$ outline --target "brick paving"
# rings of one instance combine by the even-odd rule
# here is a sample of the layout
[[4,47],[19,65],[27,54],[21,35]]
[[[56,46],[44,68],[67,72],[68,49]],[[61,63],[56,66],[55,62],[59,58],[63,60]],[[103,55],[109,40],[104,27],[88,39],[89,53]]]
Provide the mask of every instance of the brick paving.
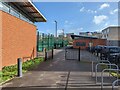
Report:
[[[15,78],[12,80],[3,85],[3,89],[1,90],[55,90],[88,90],[86,89],[93,90],[101,90],[100,85],[101,84],[96,85],[95,82],[95,78],[93,77],[91,77],[91,62],[92,60],[96,61],[97,59],[94,55],[86,51],[81,51],[81,56],[80,54],[81,59],[80,63],[78,60],[65,60],[65,54],[64,49],[57,49],[59,50],[55,50],[54,55],[54,59],[52,60],[48,60],[44,62],[43,62],[35,68],[31,70],[24,74],[22,78]],[[110,88],[106,88],[105,90],[110,90]]]

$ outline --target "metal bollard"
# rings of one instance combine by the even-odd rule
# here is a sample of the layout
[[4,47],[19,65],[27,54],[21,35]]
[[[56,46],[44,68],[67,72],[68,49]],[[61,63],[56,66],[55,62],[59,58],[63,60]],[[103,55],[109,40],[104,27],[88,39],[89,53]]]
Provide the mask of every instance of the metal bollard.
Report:
[[67,50],[65,47],[65,59],[66,61],[66,56]]
[[52,49],[52,58],[53,60],[54,50],[54,49]]
[[78,57],[79,62],[80,60],[80,48],[79,46]]
[[94,61],[92,61],[92,65],[91,72],[91,76],[93,77],[94,68],[93,64],[94,66]]
[[45,47],[44,49],[44,55],[45,53],[44,61],[48,60],[47,59],[47,52]]
[[20,58],[19,57],[17,61],[18,65],[18,77],[22,77],[22,59]]

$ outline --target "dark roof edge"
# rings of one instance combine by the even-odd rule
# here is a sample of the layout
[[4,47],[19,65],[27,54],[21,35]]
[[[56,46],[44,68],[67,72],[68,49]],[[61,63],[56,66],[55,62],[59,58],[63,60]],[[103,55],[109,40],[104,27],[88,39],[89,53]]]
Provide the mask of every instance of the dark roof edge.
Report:
[[97,39],[99,39],[97,37],[93,37],[85,36],[75,35],[71,35],[71,38],[74,39],[76,37],[86,38]]

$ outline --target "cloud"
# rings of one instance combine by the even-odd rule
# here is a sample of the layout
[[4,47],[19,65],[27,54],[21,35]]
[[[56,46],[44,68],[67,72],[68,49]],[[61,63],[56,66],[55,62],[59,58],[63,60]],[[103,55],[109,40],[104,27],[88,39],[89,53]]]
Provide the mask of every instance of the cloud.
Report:
[[55,24],[55,21],[51,21],[52,24]]
[[117,25],[110,22],[106,22],[104,26],[105,27],[113,26],[117,26]]
[[109,25],[107,21],[105,24],[105,26],[108,26]]
[[47,29],[45,33],[49,34],[47,33],[52,34],[51,31],[53,30]]
[[80,12],[84,12],[85,11],[85,7],[82,7],[80,10]]
[[84,8],[86,7],[82,7],[80,10],[80,12],[84,12],[91,13],[97,13],[97,11],[96,10],[86,9]]
[[39,30],[40,35],[41,34],[44,33],[44,32]]
[[70,28],[73,24],[74,26],[74,23],[70,21],[66,20],[64,22],[64,28]]
[[59,34],[63,33],[63,30],[57,30],[58,35]]
[[99,9],[102,9],[110,7],[110,5],[106,3],[105,3],[101,5]]
[[96,32],[100,32],[100,30],[98,29],[96,30],[94,31]]
[[81,28],[77,28],[76,30],[79,31],[83,30],[82,26]]
[[81,27],[79,28],[69,30],[70,34],[72,32],[75,34],[79,34],[80,31],[83,31],[83,28]]
[[69,20],[65,20],[64,23],[67,25],[72,25],[74,23],[67,21]]
[[119,26],[116,24],[111,24],[108,26]]
[[90,13],[97,13],[97,11],[95,10],[96,11],[88,9],[87,12]]
[[118,12],[118,9],[114,9],[113,11],[110,11],[110,14],[114,14]]
[[99,24],[103,22],[108,19],[108,17],[104,15],[100,15],[98,16],[94,16],[93,22],[96,24]]
[[69,22],[66,20],[65,23],[66,24]]

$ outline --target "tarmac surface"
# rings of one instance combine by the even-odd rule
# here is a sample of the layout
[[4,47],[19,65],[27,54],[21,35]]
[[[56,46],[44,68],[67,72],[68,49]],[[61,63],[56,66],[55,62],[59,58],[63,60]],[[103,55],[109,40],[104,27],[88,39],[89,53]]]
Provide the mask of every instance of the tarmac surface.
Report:
[[[2,86],[2,90],[101,90],[101,86],[100,79],[98,82],[100,83],[96,84],[95,83],[95,79],[94,75],[92,78],[91,73],[91,61],[96,61],[97,59],[97,57],[87,51],[80,51],[80,61],[76,60],[65,60],[65,50],[63,49],[56,49],[58,50],[54,50],[54,58],[43,62],[39,65],[33,69],[24,74],[23,77],[19,78],[17,77],[8,82],[3,85]],[[112,90],[111,88],[108,83],[108,86],[107,84],[103,90]],[[110,82],[109,78],[107,78],[106,81]],[[76,54],[78,53],[74,53],[74,57]],[[116,89],[114,90],[118,90],[120,89]]]

